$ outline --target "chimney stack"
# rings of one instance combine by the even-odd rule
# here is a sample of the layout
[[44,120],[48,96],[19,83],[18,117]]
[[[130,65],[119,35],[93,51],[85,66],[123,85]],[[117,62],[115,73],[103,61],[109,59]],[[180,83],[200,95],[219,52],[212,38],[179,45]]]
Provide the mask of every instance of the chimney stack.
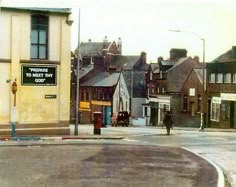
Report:
[[117,42],[118,50],[118,51],[121,56],[122,52],[122,41],[120,37],[119,37]]
[[170,51],[170,60],[177,60],[184,57],[187,57],[187,50],[185,49],[172,48]]

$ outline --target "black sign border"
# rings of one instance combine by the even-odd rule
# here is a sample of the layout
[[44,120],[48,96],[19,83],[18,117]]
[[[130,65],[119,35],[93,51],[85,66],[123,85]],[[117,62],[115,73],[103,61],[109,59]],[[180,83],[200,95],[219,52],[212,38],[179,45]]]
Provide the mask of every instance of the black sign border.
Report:
[[[21,85],[24,86],[57,86],[57,66],[41,65],[21,65]],[[44,67],[55,68],[55,84],[40,84],[34,83],[36,84],[28,83],[24,83],[23,78],[24,78],[23,73],[23,67],[29,67],[27,68],[32,67],[40,67],[38,68],[42,67],[42,68]]]

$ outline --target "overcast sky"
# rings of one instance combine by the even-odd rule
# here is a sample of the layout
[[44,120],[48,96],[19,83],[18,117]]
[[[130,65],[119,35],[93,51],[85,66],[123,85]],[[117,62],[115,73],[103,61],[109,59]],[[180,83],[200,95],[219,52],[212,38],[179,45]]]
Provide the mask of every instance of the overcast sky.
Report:
[[[147,54],[148,62],[155,62],[158,56],[163,56],[165,59],[169,57],[169,52],[171,48],[186,48],[188,52],[188,56],[193,56],[198,55],[202,61],[203,49],[203,43],[201,38],[204,38],[206,42],[206,62],[211,61],[228,50],[234,45],[236,45],[236,1],[230,0],[139,0],[49,0],[2,0],[1,5],[6,6],[49,7],[68,7],[73,8],[73,14],[72,18],[75,20],[72,26],[72,51],[76,48],[78,41],[78,12],[80,9],[80,42],[85,42],[89,39],[95,42],[101,42],[106,35],[109,41],[117,41],[120,36],[123,43],[123,55],[138,55],[144,50]],[[184,31],[179,33],[170,32],[170,28]]]

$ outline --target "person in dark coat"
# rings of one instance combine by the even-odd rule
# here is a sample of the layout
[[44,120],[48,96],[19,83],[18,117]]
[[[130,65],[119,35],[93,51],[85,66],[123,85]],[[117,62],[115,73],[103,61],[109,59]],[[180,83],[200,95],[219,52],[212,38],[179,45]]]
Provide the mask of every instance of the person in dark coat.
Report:
[[173,120],[171,111],[167,111],[164,118],[163,122],[166,127],[167,133],[167,135],[170,135],[170,128],[173,128]]

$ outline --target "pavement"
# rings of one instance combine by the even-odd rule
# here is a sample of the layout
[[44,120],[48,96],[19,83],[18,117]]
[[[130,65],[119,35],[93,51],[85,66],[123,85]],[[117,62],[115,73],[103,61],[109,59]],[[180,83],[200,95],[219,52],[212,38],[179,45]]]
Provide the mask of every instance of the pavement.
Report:
[[[74,133],[74,127],[72,124],[71,127],[70,135],[64,136],[17,136],[13,137],[9,136],[1,136],[0,139],[0,147],[9,146],[20,146],[43,145],[69,145],[76,144],[79,142],[74,140],[97,140],[101,139],[112,140],[121,140],[128,134],[123,134],[125,135],[110,133],[112,134],[106,133],[108,132],[107,130],[105,134],[101,128],[101,134],[94,134],[93,131],[93,125],[79,125],[78,135],[73,135]],[[199,162],[203,160],[208,161],[204,164],[208,163],[209,165],[208,169],[213,173],[217,172],[217,175],[214,174],[215,179],[214,178],[214,182],[212,177],[211,180],[212,184],[216,184],[217,187],[224,187],[225,185],[223,173],[221,169],[216,165],[210,161],[200,155],[195,154],[188,150],[180,148],[178,151],[181,156],[181,152],[183,152],[187,151],[194,156],[191,157],[194,158],[196,163],[196,157],[201,158]],[[205,128],[204,131],[207,132],[236,132],[236,130],[234,129],[221,129]],[[174,127],[176,131],[177,130],[182,131],[180,130],[189,131],[198,131],[198,128],[194,128]],[[158,146],[158,149],[162,150],[169,150],[164,146]],[[163,127],[154,127],[148,126],[145,128],[153,128],[157,129]],[[164,156],[163,155],[163,159],[168,159]],[[169,153],[166,152],[167,156]]]

